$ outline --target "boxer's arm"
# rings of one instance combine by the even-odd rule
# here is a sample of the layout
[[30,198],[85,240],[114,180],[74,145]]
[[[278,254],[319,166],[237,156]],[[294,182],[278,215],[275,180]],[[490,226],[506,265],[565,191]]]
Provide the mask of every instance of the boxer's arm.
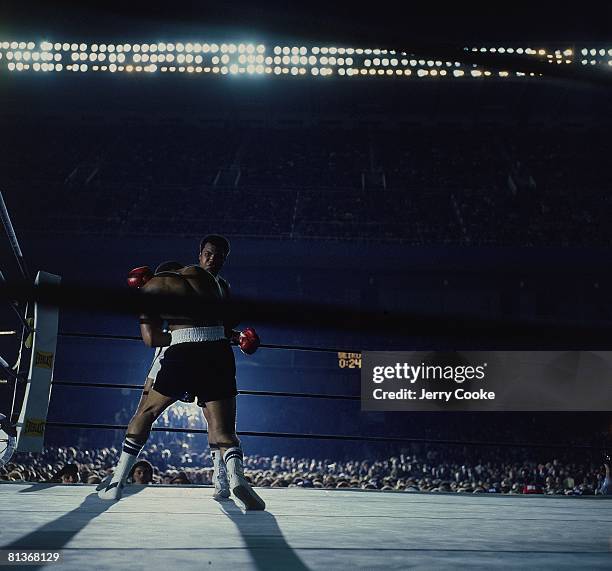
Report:
[[[141,314],[140,319],[140,329],[143,342],[149,347],[160,347],[169,346],[171,342],[171,336],[169,332],[163,331],[163,320],[159,314]],[[164,278],[154,277],[144,285],[141,289],[144,293],[152,294],[161,293],[166,293]]]
[[[226,338],[230,340],[233,343],[237,344],[240,333],[241,332],[234,329],[238,324],[240,322],[237,315],[229,315],[224,321],[224,329]],[[224,293],[223,298],[226,302],[230,300],[230,284],[223,278],[219,276],[218,280]]]

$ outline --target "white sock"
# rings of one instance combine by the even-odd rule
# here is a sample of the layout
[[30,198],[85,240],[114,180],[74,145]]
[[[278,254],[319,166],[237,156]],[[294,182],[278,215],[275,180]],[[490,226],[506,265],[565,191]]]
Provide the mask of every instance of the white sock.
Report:
[[124,483],[131,469],[137,461],[138,455],[142,449],[143,445],[139,444],[127,436],[124,441],[123,448],[119,461],[112,477],[111,482],[117,482]]

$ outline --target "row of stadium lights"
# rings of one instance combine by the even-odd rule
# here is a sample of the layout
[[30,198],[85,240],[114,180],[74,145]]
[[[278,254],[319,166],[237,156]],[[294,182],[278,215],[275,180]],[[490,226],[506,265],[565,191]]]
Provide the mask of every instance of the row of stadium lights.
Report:
[[[222,73],[275,74],[305,75],[308,69],[301,67],[309,65],[311,74],[325,76],[334,73],[330,66],[339,66],[337,73],[341,75],[411,76],[414,71],[418,77],[451,75],[446,71],[426,68],[461,66],[459,62],[448,62],[390,57],[370,57],[363,60],[363,68],[354,67],[353,57],[335,57],[351,55],[396,55],[395,50],[333,47],[313,47],[309,49],[304,46],[299,47],[277,46],[273,48],[274,56],[265,56],[266,49],[263,44],[168,43],[146,44],[113,44],[59,43],[41,42],[39,46],[42,52],[33,51],[36,47],[35,42],[4,42],[0,43],[0,47],[6,50],[7,68],[11,71],[20,71],[32,69],[36,71],[69,71],[152,72]],[[472,47],[471,51],[545,56],[552,63],[571,63],[572,49],[558,50],[548,54],[546,49],[490,47]],[[452,69],[452,76],[457,77],[468,75],[475,77],[507,77],[511,74],[506,71],[491,72],[487,70],[472,69],[467,72],[461,69]],[[612,56],[612,50],[583,48],[580,53],[584,56]],[[201,53],[223,54],[212,56],[211,65],[205,66]],[[70,52],[71,64],[64,64],[62,52]],[[581,65],[596,64],[597,60],[581,59]],[[230,54],[238,54],[238,63],[231,63]],[[524,76],[528,74],[516,72],[515,76]],[[372,69],[373,65],[378,68],[382,66],[389,69]]]
[[[126,72],[147,72],[152,73],[158,71],[165,72],[231,74],[272,74],[279,75],[290,74],[294,76],[307,74],[307,69],[302,67],[274,67],[254,66],[240,67],[236,65],[207,67],[199,66],[159,66],[152,64],[147,66],[119,65],[114,64],[101,66],[84,64],[74,64],[70,65],[42,63],[35,62],[31,67],[34,71],[48,72],[65,70],[79,72],[95,71]],[[413,71],[409,69],[390,69],[340,68],[337,73],[341,76],[411,76]],[[453,77],[489,77],[493,76],[506,77],[510,75],[507,71],[492,72],[487,70],[483,71],[474,69],[467,72],[460,69],[455,69],[451,71]],[[446,69],[417,69],[416,73],[417,77],[436,76],[444,77],[450,74]],[[332,68],[310,68],[310,74],[316,76],[324,76],[333,74]],[[25,71],[30,69],[30,64],[9,62],[8,69],[12,71]],[[525,76],[526,74],[518,72],[517,76]],[[534,72],[528,75],[534,76]]]

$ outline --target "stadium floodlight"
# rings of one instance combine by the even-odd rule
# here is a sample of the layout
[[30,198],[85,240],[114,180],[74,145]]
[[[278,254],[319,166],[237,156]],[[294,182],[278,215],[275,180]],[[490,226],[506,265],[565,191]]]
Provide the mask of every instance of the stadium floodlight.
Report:
[[176,44],[176,51],[181,52],[183,52],[185,48],[184,44],[179,42],[179,43]]
[[88,68],[87,64],[81,64],[80,67],[80,71],[82,72],[86,72]]
[[428,71],[424,69],[419,69],[417,72],[417,76],[419,77],[423,77],[427,75],[428,73]]
[[273,50],[273,53],[277,55],[282,53],[282,48],[279,46],[275,46]]
[[471,72],[472,77],[480,77],[482,76],[482,72],[479,70],[471,70],[470,74]]
[[115,64],[110,64],[108,70],[112,73],[116,72],[117,68],[117,65]]
[[524,52],[523,48],[517,48],[517,50],[516,50],[518,54],[523,54]]
[[63,67],[64,66],[60,63],[56,64],[55,65],[55,71],[59,72],[62,71]]

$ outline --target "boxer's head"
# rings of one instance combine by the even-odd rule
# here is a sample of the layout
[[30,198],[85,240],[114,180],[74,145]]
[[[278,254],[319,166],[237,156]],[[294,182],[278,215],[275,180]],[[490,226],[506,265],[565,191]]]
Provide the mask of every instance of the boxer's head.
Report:
[[199,263],[202,268],[207,270],[216,275],[221,269],[230,251],[230,246],[229,242],[225,237],[218,235],[208,235],[201,240],[200,245]]

